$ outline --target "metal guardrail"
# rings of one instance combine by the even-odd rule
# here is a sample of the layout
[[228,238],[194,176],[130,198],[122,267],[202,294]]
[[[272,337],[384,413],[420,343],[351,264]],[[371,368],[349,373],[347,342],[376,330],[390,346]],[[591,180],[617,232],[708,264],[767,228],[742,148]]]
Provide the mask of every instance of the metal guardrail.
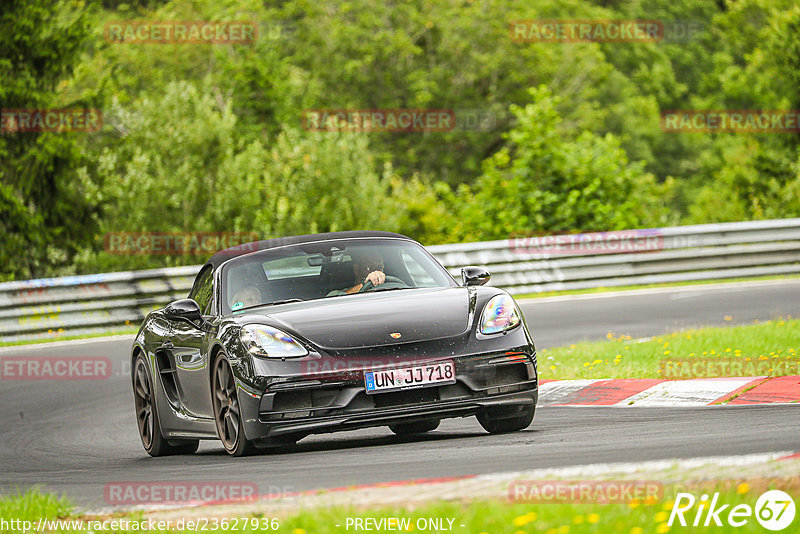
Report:
[[[800,218],[686,226],[631,231],[543,237],[431,246],[426,248],[459,280],[460,267],[467,265],[486,265],[493,276],[491,284],[503,287],[513,294],[559,290],[800,273]],[[200,265],[182,267],[0,283],[0,341],[12,341],[111,331],[138,325],[149,311],[188,294]]]

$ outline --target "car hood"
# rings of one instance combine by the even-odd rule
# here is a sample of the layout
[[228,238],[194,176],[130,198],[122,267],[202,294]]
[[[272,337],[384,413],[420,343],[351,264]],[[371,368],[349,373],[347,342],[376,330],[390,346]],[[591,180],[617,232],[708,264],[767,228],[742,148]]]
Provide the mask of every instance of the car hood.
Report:
[[428,289],[409,289],[334,297],[294,304],[288,304],[272,309],[266,315],[275,326],[280,325],[295,332],[320,348],[332,350],[352,349],[431,340],[455,336],[465,333],[469,327],[471,318],[469,291],[463,287]]

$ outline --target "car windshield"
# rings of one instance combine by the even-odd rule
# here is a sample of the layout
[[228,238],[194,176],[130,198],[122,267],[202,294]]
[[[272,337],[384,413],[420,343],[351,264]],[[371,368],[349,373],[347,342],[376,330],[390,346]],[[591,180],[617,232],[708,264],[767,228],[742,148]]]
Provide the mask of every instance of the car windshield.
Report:
[[420,245],[412,241],[397,239],[352,239],[332,240],[281,247],[247,255],[227,262],[223,267],[222,310],[225,314],[252,307],[296,301],[338,297],[358,293],[420,288],[451,287],[457,285],[445,269]]

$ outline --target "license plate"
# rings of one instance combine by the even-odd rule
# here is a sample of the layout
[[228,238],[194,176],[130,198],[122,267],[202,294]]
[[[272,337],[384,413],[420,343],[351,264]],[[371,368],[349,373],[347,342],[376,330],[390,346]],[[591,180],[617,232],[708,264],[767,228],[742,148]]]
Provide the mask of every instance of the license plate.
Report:
[[397,368],[364,372],[366,392],[370,393],[429,386],[427,385],[455,383],[455,366],[453,361],[448,360],[439,362],[404,368]]

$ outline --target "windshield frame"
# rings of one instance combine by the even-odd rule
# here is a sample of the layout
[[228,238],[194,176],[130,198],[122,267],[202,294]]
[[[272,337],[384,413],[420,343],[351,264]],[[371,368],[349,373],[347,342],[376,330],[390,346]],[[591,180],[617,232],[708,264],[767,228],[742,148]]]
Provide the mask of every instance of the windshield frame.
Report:
[[[234,311],[228,303],[229,297],[226,285],[227,277],[229,270],[245,263],[267,261],[271,256],[282,257],[285,250],[293,248],[298,249],[312,245],[325,244],[335,244],[339,242],[351,243],[356,242],[373,242],[377,245],[391,243],[401,245],[407,245],[416,249],[430,260],[432,265],[443,278],[447,281],[447,285],[427,286],[409,286],[409,289],[456,287],[461,286],[449,272],[427,249],[415,240],[388,236],[386,237],[348,237],[310,241],[306,242],[283,245],[265,250],[256,251],[232,258],[219,266],[216,279],[219,284],[219,291],[215,292],[218,297],[218,310],[221,315],[228,315],[237,314],[261,307],[273,305],[273,302],[263,302],[259,304],[246,306]],[[306,302],[321,301],[341,295],[327,295],[309,299],[301,299]],[[359,294],[380,293],[373,291],[367,291]],[[277,301],[284,300],[280,297]]]

